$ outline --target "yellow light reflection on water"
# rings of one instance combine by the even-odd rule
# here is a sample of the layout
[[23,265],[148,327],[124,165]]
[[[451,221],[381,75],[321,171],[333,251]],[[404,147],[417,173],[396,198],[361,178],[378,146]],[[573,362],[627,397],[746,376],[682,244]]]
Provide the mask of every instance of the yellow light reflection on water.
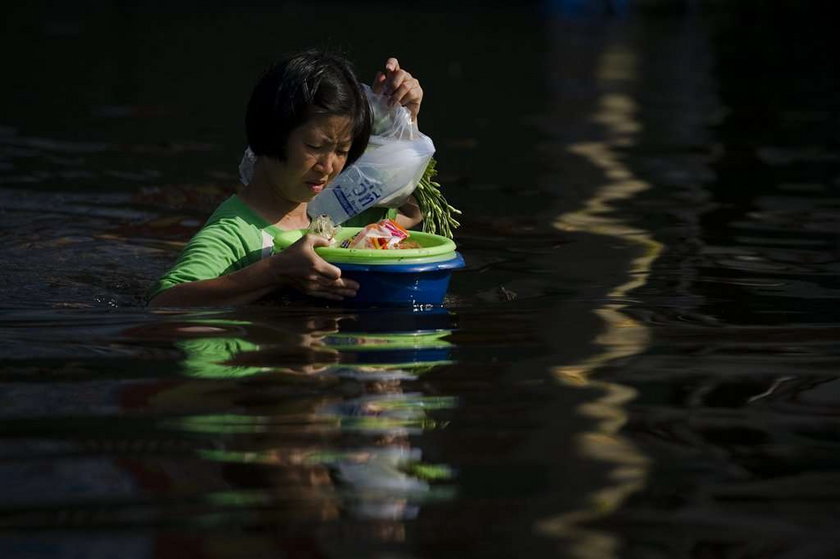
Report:
[[[612,534],[582,527],[583,523],[605,516],[616,510],[628,496],[643,487],[649,470],[648,458],[619,433],[627,418],[624,405],[637,395],[632,388],[598,379],[596,373],[600,368],[644,351],[649,345],[649,332],[646,326],[621,311],[626,305],[621,302],[633,290],[645,284],[652,265],[662,251],[662,246],[647,232],[622,221],[613,211],[614,203],[634,197],[651,186],[637,177],[623,162],[615,150],[633,145],[642,127],[636,117],[637,107],[633,97],[614,90],[604,92],[598,99],[597,108],[591,119],[605,127],[605,140],[572,144],[567,149],[598,167],[606,180],[579,210],[558,216],[552,225],[563,231],[580,231],[616,238],[642,249],[628,264],[625,281],[608,292],[608,302],[594,311],[603,320],[604,330],[595,340],[601,352],[580,362],[556,368],[553,372],[557,380],[565,385],[600,389],[603,394],[599,399],[581,406],[579,412],[598,421],[596,430],[581,434],[576,442],[585,457],[614,464],[607,485],[590,494],[586,508],[539,521],[536,527],[541,534],[571,539],[573,555],[584,558],[595,557],[600,559],[617,556],[619,542]],[[633,81],[636,76],[635,54],[624,45],[612,44],[601,54],[596,75],[599,83]]]

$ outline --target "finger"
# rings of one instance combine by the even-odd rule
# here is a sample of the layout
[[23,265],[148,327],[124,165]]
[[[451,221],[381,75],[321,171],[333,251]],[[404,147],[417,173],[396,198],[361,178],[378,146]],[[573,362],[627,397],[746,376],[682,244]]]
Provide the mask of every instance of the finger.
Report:
[[356,296],[357,292],[354,290],[350,290],[340,289],[342,290],[331,291],[331,293],[341,298],[342,300],[346,298],[352,298]]
[[409,81],[413,79],[410,73],[403,70],[400,70],[386,77],[385,92],[391,94],[407,81]]
[[395,57],[391,57],[386,60],[385,65],[385,69],[390,72],[397,72],[400,68],[399,62]]
[[324,290],[339,296],[342,298],[354,298],[357,294],[357,290],[353,289],[335,288],[331,290]]
[[416,121],[420,108],[422,96],[422,92],[414,91],[409,91],[406,95],[394,102],[395,106],[399,104],[405,107],[410,112],[412,119]]
[[422,98],[422,89],[417,81],[404,82],[400,87],[395,90],[390,99],[393,104],[405,105],[418,104]]
[[309,246],[313,260],[313,266],[314,270],[319,276],[331,281],[338,279],[341,275],[341,270],[337,267],[329,263],[318,255],[313,249],[317,247],[330,246],[330,242],[319,235],[308,234],[303,237],[304,244]]
[[350,283],[349,279],[346,283],[342,278],[331,282],[326,282],[321,280],[319,285],[315,289],[322,292],[329,292],[344,297],[352,297],[356,295],[358,290],[358,284],[355,282]]
[[325,298],[335,300],[339,300],[343,299],[342,294],[322,278],[317,276],[313,276],[306,281],[302,286],[301,290],[308,295],[321,298]]
[[334,282],[340,279],[341,275],[341,270],[337,267],[318,257],[319,262],[316,262],[314,270],[319,275],[319,281],[325,282],[327,283]]
[[329,246],[323,243],[327,240],[320,236],[310,233],[306,233],[286,250],[293,249],[297,249],[297,252],[304,254],[309,253],[315,254],[314,248],[322,246]]
[[338,332],[339,327],[337,318],[332,317],[312,317],[306,321],[305,329],[313,335],[320,335],[334,333]]
[[304,237],[306,245],[307,243],[314,248],[319,247],[330,246],[330,241],[320,235],[313,234],[308,232]]
[[377,94],[381,94],[384,88],[385,83],[386,79],[386,75],[381,71],[377,71],[372,83],[372,88],[373,92]]
[[354,280],[347,278],[343,277],[337,280],[337,284],[347,289],[351,290],[356,291],[360,288],[360,284]]

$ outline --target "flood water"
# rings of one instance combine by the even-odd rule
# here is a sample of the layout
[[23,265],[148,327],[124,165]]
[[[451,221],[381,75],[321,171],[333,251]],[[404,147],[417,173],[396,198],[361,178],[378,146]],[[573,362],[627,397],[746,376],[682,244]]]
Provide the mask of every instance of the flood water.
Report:
[[[13,558],[302,557],[840,557],[840,169],[836,33],[820,2],[631,2],[600,13],[597,2],[423,4],[409,8],[383,3],[284,2],[243,8],[216,2],[35,4],[10,10],[1,40],[5,71],[0,107],[0,556]],[[147,310],[142,291],[173,262],[181,245],[235,185],[244,141],[242,118],[249,90],[261,69],[281,53],[314,44],[344,48],[365,77],[393,54],[422,81],[426,94],[419,124],[436,141],[439,177],[448,199],[465,213],[455,239],[468,267],[454,275],[444,307],[414,310],[292,306],[269,302],[240,309]]]

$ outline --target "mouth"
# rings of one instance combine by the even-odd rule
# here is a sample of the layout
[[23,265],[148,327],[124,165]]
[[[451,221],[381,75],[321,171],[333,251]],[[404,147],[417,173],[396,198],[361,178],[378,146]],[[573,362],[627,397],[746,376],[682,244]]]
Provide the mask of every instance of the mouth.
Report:
[[326,181],[307,181],[307,185],[312,192],[316,194],[321,192],[324,188],[326,184]]

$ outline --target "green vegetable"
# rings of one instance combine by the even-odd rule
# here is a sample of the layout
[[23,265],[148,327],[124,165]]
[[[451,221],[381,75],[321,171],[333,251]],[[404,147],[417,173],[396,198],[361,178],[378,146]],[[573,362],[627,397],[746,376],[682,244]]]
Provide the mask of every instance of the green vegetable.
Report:
[[415,190],[414,195],[423,214],[423,232],[437,234],[449,238],[453,238],[452,229],[459,227],[460,223],[452,216],[463,213],[449,204],[440,191],[440,184],[433,180],[436,174],[436,160],[432,158],[426,169]]

